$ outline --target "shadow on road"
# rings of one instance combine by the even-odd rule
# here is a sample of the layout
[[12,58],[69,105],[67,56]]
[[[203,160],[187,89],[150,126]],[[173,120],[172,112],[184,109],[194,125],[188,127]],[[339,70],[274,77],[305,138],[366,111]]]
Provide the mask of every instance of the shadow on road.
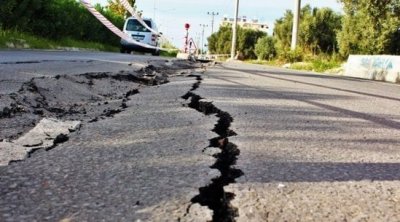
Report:
[[[336,80],[343,80],[357,82],[365,82],[370,83],[374,81],[370,80],[360,79],[350,77],[338,76],[317,75],[313,74],[291,73],[283,71],[270,70],[263,72],[259,70],[246,70],[245,72],[255,75],[267,78],[284,81],[297,83],[305,85],[319,87],[329,89],[361,95],[373,97],[382,99],[386,99],[396,101],[400,101],[400,98],[398,98],[382,95],[375,94],[337,87],[334,87],[327,85],[311,83],[312,82],[301,81],[293,79],[290,79],[290,77],[303,77],[315,79]],[[223,66],[226,69],[236,71],[243,71],[245,70],[231,68]],[[287,76],[289,78],[283,78]]]
[[262,173],[252,176],[252,182],[331,182],[360,181],[364,180],[379,181],[395,181],[400,180],[400,163],[340,163],[318,162],[275,162],[267,163],[263,160],[253,159],[253,164],[256,165],[261,166],[265,169]]

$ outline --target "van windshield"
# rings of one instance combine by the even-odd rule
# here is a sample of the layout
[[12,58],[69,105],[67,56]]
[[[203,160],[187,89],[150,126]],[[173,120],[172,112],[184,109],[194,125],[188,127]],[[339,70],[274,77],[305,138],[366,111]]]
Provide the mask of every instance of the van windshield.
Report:
[[[145,32],[151,32],[141,24],[140,24],[138,20],[134,19],[129,19],[126,28],[127,31]],[[149,20],[144,20],[145,23],[151,28],[152,28],[151,23]]]

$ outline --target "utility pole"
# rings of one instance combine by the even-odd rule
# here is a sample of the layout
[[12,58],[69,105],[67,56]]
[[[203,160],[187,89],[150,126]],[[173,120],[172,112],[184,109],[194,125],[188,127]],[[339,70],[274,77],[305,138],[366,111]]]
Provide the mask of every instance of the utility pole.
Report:
[[204,48],[204,37],[205,27],[208,27],[208,25],[204,24],[200,24],[200,27],[202,27],[202,32],[201,47],[201,55],[203,55],[204,50],[203,46]]
[[214,17],[220,14],[217,12],[207,12],[208,15],[211,15],[212,18],[211,23],[211,34],[215,33],[214,32]]
[[239,12],[239,0],[235,0],[235,14],[234,21],[232,29],[233,30],[232,39],[231,57],[231,60],[233,60],[235,59],[236,49],[237,31],[238,16]]
[[199,54],[200,50],[200,47],[199,49],[201,42],[200,43],[201,37],[201,33],[197,32],[196,35],[196,46],[197,44],[196,54]]
[[153,11],[153,19],[155,22],[156,12],[156,0],[154,0]]
[[297,46],[298,33],[299,29],[300,17],[301,4],[301,0],[295,0],[295,7],[293,21],[292,38],[291,46],[291,50],[295,50]]

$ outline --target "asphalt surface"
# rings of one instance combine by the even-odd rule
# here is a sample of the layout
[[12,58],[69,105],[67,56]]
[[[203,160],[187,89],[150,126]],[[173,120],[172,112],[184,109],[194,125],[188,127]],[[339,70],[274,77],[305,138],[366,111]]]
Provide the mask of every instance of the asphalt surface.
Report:
[[[167,84],[142,87],[140,92],[129,96],[125,108],[111,117],[84,123],[79,131],[71,133],[69,140],[48,151],[38,150],[27,159],[0,168],[0,221],[231,221],[400,221],[400,207],[400,89],[399,85],[358,79],[308,73],[237,63],[229,63],[207,68],[208,71],[192,70],[189,75],[170,77]],[[88,65],[94,70],[108,67],[113,73],[132,68],[128,63],[143,61],[142,68],[154,57],[128,57],[116,54],[77,53],[80,61],[97,56],[96,65]],[[37,65],[36,74],[43,67],[36,63],[15,63],[16,59],[4,60],[1,68],[3,73],[5,65],[12,65],[17,71],[20,65]],[[42,61],[53,56],[40,51]],[[58,60],[50,70],[68,62]],[[82,73],[78,67],[71,74]],[[63,52],[54,53],[63,58]],[[66,53],[64,58],[74,59]],[[73,62],[77,66],[85,64]],[[107,59],[115,62],[103,62]]]

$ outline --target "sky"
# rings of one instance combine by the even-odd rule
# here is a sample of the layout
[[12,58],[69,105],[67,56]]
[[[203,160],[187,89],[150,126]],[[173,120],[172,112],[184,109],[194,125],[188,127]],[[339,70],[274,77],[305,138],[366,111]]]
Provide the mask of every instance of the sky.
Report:
[[[211,33],[211,16],[206,13],[217,12],[220,14],[215,17],[214,27],[214,31],[218,30],[219,24],[224,16],[230,17],[234,17],[234,8],[235,0],[136,0],[137,9],[143,11],[143,17],[155,18],[159,31],[163,32],[166,37],[176,46],[182,48],[185,34],[184,24],[188,22],[191,26],[189,32],[191,37],[197,42],[202,38],[202,32],[201,23],[209,26],[205,28],[204,41]],[[247,19],[256,18],[270,26],[270,32],[271,34],[275,20],[283,16],[286,10],[293,10],[296,0],[240,0],[239,16],[247,16]],[[329,7],[338,12],[342,12],[342,6],[335,0],[302,0],[302,5],[310,4],[313,7]],[[99,3],[103,6],[107,4],[107,0],[89,0],[92,4]]]

